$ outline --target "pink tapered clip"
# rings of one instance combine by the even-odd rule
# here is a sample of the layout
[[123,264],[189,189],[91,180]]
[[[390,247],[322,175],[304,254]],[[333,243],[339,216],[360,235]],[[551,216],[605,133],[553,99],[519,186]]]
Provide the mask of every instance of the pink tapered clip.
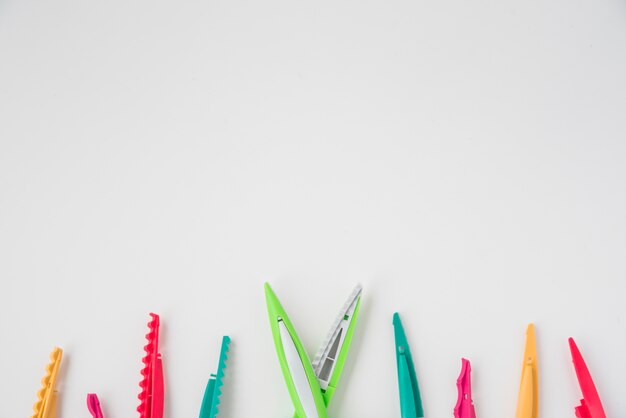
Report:
[[88,394],[87,397],[87,403],[88,409],[91,414],[93,418],[103,418],[103,414],[100,405],[99,400],[96,394]]
[[457,402],[454,411],[454,418],[476,418],[476,416],[472,398],[471,383],[471,366],[469,360],[462,358],[462,366],[460,374],[457,380],[458,396]]
[[569,344],[574,366],[583,397],[581,401],[581,405],[575,407],[575,413],[578,418],[606,418],[601,401],[589,371],[583,358],[573,338],[569,338]]

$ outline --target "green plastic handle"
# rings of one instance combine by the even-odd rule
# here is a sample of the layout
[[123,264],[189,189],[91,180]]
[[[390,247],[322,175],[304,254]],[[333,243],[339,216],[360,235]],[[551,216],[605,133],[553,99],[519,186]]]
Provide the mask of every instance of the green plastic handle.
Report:
[[[270,324],[277,355],[288,390],[298,418],[327,418],[326,407],[317,378],[307,354],[293,326],[280,302],[268,283],[265,283],[265,292]],[[287,357],[286,348],[282,338],[287,338],[291,341],[285,341],[286,344],[293,344],[299,358],[299,362],[291,360],[291,367]],[[314,409],[308,417],[303,404],[312,399]],[[309,387],[296,386],[295,381],[303,374]],[[286,331],[289,335],[281,334],[281,328]],[[298,390],[310,391],[310,393],[299,393]],[[290,350],[290,355],[294,354]],[[315,414],[317,416],[309,416]]]

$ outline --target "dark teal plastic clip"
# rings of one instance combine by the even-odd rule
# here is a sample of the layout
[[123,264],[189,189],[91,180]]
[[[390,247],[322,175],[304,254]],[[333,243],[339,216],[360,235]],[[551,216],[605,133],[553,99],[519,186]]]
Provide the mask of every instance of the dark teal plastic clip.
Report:
[[228,336],[224,336],[222,340],[218,365],[217,372],[211,376],[206,387],[201,407],[199,418],[215,418],[218,413],[218,406],[220,402],[221,388],[223,384],[224,370],[226,367],[226,362],[228,357],[227,353],[229,349],[230,339]]
[[402,418],[420,418],[424,417],[424,413],[419,388],[418,383],[410,350],[406,336],[398,313],[394,313],[393,319],[398,377],[399,392]]

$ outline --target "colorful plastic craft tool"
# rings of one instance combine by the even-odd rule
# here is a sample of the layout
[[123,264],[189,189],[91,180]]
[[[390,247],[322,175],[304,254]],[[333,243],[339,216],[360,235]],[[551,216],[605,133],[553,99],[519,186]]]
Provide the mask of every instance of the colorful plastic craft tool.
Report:
[[601,401],[589,371],[583,358],[573,338],[569,338],[569,345],[577,377],[583,397],[580,405],[575,407],[575,415],[579,418],[606,418],[606,416]]
[[204,395],[199,416],[199,418],[213,418],[217,416],[218,412],[218,406],[220,402],[221,388],[223,384],[224,370],[226,367],[226,362],[228,357],[227,353],[229,349],[230,339],[228,336],[224,336],[222,340],[218,365],[216,373],[211,375],[207,384]]
[[295,409],[295,417],[300,418],[327,418],[327,407],[336,389],[348,352],[357,320],[362,290],[360,286],[356,286],[340,312],[312,363],[309,358],[292,324],[271,287],[266,282],[265,287],[266,299],[271,328],[277,354],[286,384]]
[[99,400],[96,394],[88,394],[87,397],[87,406],[89,411],[93,418],[103,418],[103,414],[101,408]]
[[457,381],[458,397],[456,405],[454,409],[454,418],[476,418],[475,410],[472,399],[471,378],[471,365],[469,360],[462,358],[462,364],[461,371]]
[[56,380],[58,375],[62,356],[62,350],[59,348],[54,348],[50,355],[50,361],[46,368],[46,373],[41,382],[41,388],[37,394],[37,400],[33,407],[34,412],[31,418],[56,418],[56,410],[57,392],[55,389]]
[[146,354],[142,359],[144,366],[141,371],[142,379],[140,383],[141,392],[138,396],[140,403],[137,409],[140,418],[163,418],[164,394],[163,369],[161,355],[159,352],[159,332],[160,320],[158,315],[150,313],[151,319],[148,325],[149,331],[146,337],[148,342],[144,348]]
[[424,417],[424,412],[418,383],[408,341],[398,313],[394,313],[393,320],[397,366],[398,382],[400,399],[401,415],[402,418],[409,418]]
[[527,329],[526,336],[526,341],[519,394],[517,407],[516,418],[538,418],[538,371],[537,362],[536,339],[534,329],[534,325],[530,324]]

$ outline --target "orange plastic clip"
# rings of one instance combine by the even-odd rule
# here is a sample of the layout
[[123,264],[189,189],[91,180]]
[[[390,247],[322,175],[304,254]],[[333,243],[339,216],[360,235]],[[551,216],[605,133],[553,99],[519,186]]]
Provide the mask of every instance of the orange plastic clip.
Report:
[[46,368],[46,373],[41,382],[42,386],[37,395],[37,400],[33,407],[34,412],[31,418],[56,418],[56,408],[57,392],[55,389],[55,385],[59,370],[62,357],[62,350],[59,348],[54,348],[50,355],[50,362]]

